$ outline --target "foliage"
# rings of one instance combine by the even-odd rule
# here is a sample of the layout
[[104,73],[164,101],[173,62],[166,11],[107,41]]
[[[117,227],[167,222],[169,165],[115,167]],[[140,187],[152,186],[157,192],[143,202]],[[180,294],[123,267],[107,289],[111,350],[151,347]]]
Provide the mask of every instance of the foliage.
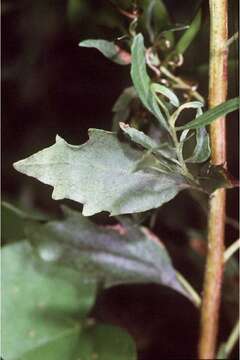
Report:
[[[86,359],[135,359],[136,353],[132,339],[122,330],[96,322],[89,314],[98,298],[97,287],[105,288],[121,284],[153,283],[163,285],[180,294],[198,306],[202,300],[191,285],[177,270],[166,248],[161,241],[150,229],[140,224],[142,217],[150,218],[149,227],[153,224],[159,208],[170,201],[176,201],[183,190],[194,197],[209,196],[218,188],[232,188],[235,183],[222,165],[213,166],[210,161],[211,149],[207,126],[220,117],[239,109],[239,98],[234,98],[210,110],[204,111],[204,98],[175,73],[182,63],[182,58],[200,29],[202,14],[200,9],[188,26],[172,24],[166,7],[162,1],[142,1],[142,13],[136,6],[131,10],[122,8],[113,2],[117,11],[128,19],[129,27],[123,29],[122,22],[113,16],[112,25],[122,30],[122,36],[115,40],[92,39],[81,41],[78,46],[97,49],[109,60],[120,65],[131,65],[130,76],[132,84],[123,90],[113,107],[113,131],[89,129],[89,140],[81,145],[71,145],[58,135],[54,144],[14,164],[14,169],[53,187],[52,199],[56,200],[69,199],[83,205],[82,213],[63,207],[63,218],[57,220],[20,214],[17,221],[19,233],[12,236],[11,225],[4,225],[13,241],[27,239],[4,247],[2,251],[4,271],[3,325],[4,329],[2,354],[5,360],[18,359]],[[85,217],[107,211],[117,224],[110,226],[101,226]],[[77,2],[70,0],[68,12],[72,16],[73,8],[78,8]],[[18,306],[18,317],[13,309]],[[189,99],[184,101],[186,93]],[[174,35],[183,32],[179,37]]]

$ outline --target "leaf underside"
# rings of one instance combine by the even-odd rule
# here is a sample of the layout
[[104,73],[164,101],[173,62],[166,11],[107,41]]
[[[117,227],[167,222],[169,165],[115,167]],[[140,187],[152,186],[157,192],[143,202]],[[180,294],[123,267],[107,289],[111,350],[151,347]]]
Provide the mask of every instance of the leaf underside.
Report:
[[186,293],[178,282],[175,271],[172,265],[169,255],[159,239],[146,229],[135,225],[128,218],[121,219],[123,223],[113,227],[108,227],[98,226],[84,217],[78,212],[64,208],[65,219],[60,221],[51,221],[44,225],[39,223],[33,222],[26,227],[26,235],[36,249],[43,260],[64,265],[77,270],[80,274],[84,274],[84,278],[91,280],[91,279],[104,280],[105,286],[109,286],[126,283],[147,283],[152,282],[167,286],[185,295]]

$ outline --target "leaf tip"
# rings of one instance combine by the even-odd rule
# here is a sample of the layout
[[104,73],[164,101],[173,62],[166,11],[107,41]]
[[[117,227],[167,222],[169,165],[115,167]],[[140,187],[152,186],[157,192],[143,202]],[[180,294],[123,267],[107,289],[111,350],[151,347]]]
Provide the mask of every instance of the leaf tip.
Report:
[[56,143],[63,143],[66,141],[58,135],[57,134],[55,139]]

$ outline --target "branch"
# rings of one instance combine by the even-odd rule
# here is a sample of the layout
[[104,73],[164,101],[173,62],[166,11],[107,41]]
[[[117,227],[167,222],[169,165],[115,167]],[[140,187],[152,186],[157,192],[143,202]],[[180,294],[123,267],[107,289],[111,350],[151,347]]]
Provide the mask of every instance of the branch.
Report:
[[[218,330],[219,314],[221,295],[221,290],[224,264],[223,262],[224,246],[225,212],[225,189],[219,189],[213,193],[210,200],[209,209],[208,236],[208,250],[204,280],[200,330],[199,355],[199,359],[215,359],[216,342]],[[210,0],[210,50],[209,107],[211,108],[218,105],[226,100],[227,92],[227,52],[226,43],[228,39],[228,34],[227,25],[228,21],[227,14],[227,0]],[[216,165],[226,165],[226,142],[225,119],[220,118],[210,126],[210,133],[212,156],[212,163]]]

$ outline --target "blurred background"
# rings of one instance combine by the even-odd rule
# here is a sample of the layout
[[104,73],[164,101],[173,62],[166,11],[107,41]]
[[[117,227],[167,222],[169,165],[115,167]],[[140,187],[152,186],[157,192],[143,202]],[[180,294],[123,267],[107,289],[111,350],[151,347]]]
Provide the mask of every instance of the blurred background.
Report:
[[[113,1],[101,0],[4,0],[2,4],[2,199],[13,203],[31,212],[37,210],[54,216],[59,215],[59,203],[51,199],[51,188],[18,173],[12,168],[12,163],[52,144],[57,133],[72,144],[80,144],[88,139],[87,130],[92,127],[111,130],[113,114],[111,108],[124,88],[131,85],[130,66],[120,66],[109,61],[96,50],[77,47],[80,41],[89,38],[100,38],[113,40],[122,35],[129,24],[129,20],[117,11]],[[94,310],[95,315],[99,320],[123,326],[133,335],[137,342],[140,359],[181,358],[191,358],[195,357],[198,332],[198,313],[188,301],[164,287],[150,285],[142,286],[119,286],[103,292],[100,296]],[[197,290],[201,291],[205,248],[206,216],[188,193],[182,193],[172,202],[165,204],[158,213],[154,231],[165,243],[173,259],[175,266],[187,277]],[[201,30],[186,53],[184,59],[184,64],[179,71],[182,76],[199,84],[199,92],[207,99],[209,43],[209,23],[208,2],[199,0],[165,0],[164,3],[168,11],[172,24],[188,25],[201,5],[203,9],[203,17]],[[233,259],[226,270],[224,289],[224,300],[222,304],[220,340],[225,340],[237,318],[238,280],[237,261]],[[228,168],[234,178],[238,178],[238,128],[237,113],[228,117],[227,126]],[[226,229],[226,245],[231,244],[238,236],[237,222],[238,216],[238,189],[232,189],[227,192],[227,214],[229,219]],[[23,239],[23,231],[17,219],[5,209],[2,213],[2,226],[3,244]],[[238,95],[238,41],[230,46],[229,61],[229,99]],[[229,35],[233,35],[238,29],[238,1],[229,0]],[[115,5],[126,10],[130,9],[131,1],[115,1]],[[110,221],[105,213],[94,218],[97,222],[106,223]],[[76,203],[66,201],[70,206],[81,209]],[[237,357],[236,350],[232,357]]]

